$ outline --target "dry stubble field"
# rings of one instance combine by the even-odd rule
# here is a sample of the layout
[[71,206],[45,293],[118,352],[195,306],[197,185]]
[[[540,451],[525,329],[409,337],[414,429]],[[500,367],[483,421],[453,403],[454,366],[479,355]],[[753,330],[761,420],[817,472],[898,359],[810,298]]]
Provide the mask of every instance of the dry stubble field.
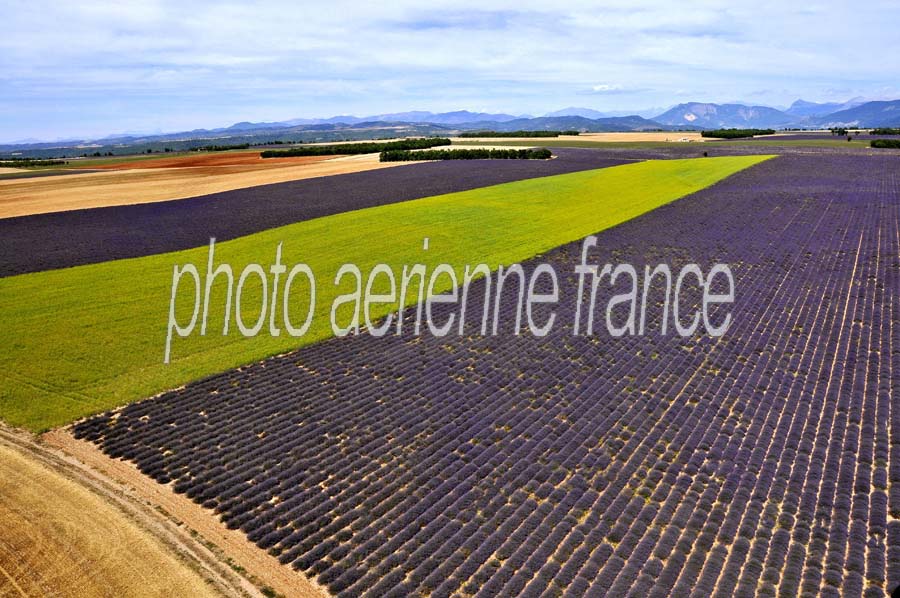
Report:
[[211,596],[228,594],[229,581],[212,581],[189,566],[156,538],[115,507],[103,496],[87,489],[83,480],[70,479],[52,466],[53,459],[36,457],[24,444],[9,442],[5,432],[0,441],[0,535],[0,595],[5,596],[131,596],[144,595]]
[[275,183],[397,166],[404,163],[379,163],[377,154],[343,157],[319,156],[264,160],[235,154],[220,154],[206,156],[166,159],[141,160],[100,166],[108,171],[84,173],[77,177],[61,176],[0,180],[0,218],[101,207],[146,203],[185,198]]

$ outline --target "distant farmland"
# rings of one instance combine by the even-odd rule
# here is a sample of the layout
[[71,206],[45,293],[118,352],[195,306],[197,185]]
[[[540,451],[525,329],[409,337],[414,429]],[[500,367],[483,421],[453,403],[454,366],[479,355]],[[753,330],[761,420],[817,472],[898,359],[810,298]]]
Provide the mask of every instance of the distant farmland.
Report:
[[[408,167],[381,169],[376,156],[357,157],[348,161],[306,165],[286,173],[293,178],[309,172],[312,178],[213,193],[204,196],[142,204],[136,196],[117,190],[116,199],[130,205],[113,205],[103,208],[0,218],[0,277],[181,250],[205,245],[213,235],[221,242],[273,228],[333,214],[521,180],[620,165],[636,161],[629,157],[617,157],[576,148],[556,149],[557,160],[522,163],[517,161],[464,163],[456,162],[426,163]],[[56,179],[45,188],[0,188],[0,199],[7,190],[17,204],[33,191],[42,209],[46,209],[47,190],[59,193],[80,207],[97,199],[90,191],[97,184],[88,182],[85,187]],[[156,173],[126,173],[143,189],[153,182]],[[360,165],[376,167],[365,172],[351,172],[360,158],[367,160]],[[331,172],[344,173],[340,176],[319,177],[325,165],[332,163]],[[322,157],[300,157],[288,161],[319,161]],[[120,158],[107,165],[114,168],[125,161]],[[173,170],[163,171],[163,176],[173,177]],[[169,160],[155,157],[143,161]]]
[[[163,364],[172,263],[206,263],[208,248],[201,248],[0,279],[0,309],[9,346],[0,359],[9,369],[9,379],[0,391],[0,414],[7,422],[39,431],[236,366],[330,337],[329,304],[341,291],[333,285],[322,285],[313,328],[302,338],[264,336],[249,338],[216,334],[186,338],[175,346],[172,364]],[[271,263],[278,243],[285,242],[285,262],[309,264],[316,274],[330,280],[342,263],[352,262],[367,270],[381,261],[395,267],[422,262],[432,269],[438,263],[451,263],[460,277],[464,264],[511,264],[587,234],[613,226],[714,183],[766,159],[767,155],[696,160],[649,161],[521,181],[342,213],[267,230],[219,244],[216,248],[217,259],[230,263],[239,271],[248,263]],[[243,314],[248,321],[253,308],[258,313],[262,290],[260,284],[247,289]],[[225,295],[217,292],[210,302],[211,313],[224,314]],[[432,237],[432,248],[424,255],[420,246],[424,237]],[[178,311],[191,310],[183,293],[178,297]],[[381,318],[395,308],[380,304],[374,311]],[[213,326],[222,326],[220,315]]]
[[[897,155],[866,156],[824,153],[781,156],[602,233],[596,253],[604,259],[640,264],[733,263],[739,291],[730,333],[720,338],[576,336],[564,326],[545,338],[475,335],[448,338],[360,337],[334,339],[220,375],[80,423],[74,431],[201,503],[286,563],[316,578],[338,596],[686,596],[699,598],[761,595],[883,596],[900,582],[900,410],[897,403],[900,335],[900,185]],[[579,241],[553,249],[540,258],[570,273],[580,257]],[[563,283],[561,306],[573,306],[576,281],[572,276]]]

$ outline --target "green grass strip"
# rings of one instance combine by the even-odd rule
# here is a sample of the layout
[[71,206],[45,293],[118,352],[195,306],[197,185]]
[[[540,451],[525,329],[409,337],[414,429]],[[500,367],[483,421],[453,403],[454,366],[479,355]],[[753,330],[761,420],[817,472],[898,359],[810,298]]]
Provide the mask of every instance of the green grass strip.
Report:
[[[256,338],[243,338],[232,320],[228,337],[221,334],[224,310],[224,281],[213,287],[208,334],[201,338],[198,327],[191,337],[173,339],[171,364],[163,364],[173,266],[192,262],[205,276],[208,247],[0,279],[0,325],[4,348],[0,355],[0,417],[13,425],[39,432],[234,367],[331,337],[330,310],[333,298],[350,290],[347,282],[336,288],[333,276],[343,263],[356,263],[365,274],[378,262],[388,263],[399,276],[404,264],[425,263],[430,268],[448,262],[461,272],[465,264],[509,265],[621,223],[712,184],[770,156],[747,156],[687,160],[653,161],[516,182],[340,214],[269,230],[216,245],[216,263],[230,263],[237,278],[247,263],[261,263],[267,272],[279,243],[283,243],[282,264],[308,263],[317,277],[317,309],[311,329],[301,338],[268,336],[268,324]],[[242,312],[251,326],[260,312],[261,285],[257,282],[244,287]],[[193,298],[192,285],[186,277],[177,306],[183,322],[189,319]],[[297,282],[295,324],[303,321],[305,286]],[[386,315],[393,308],[383,304],[375,315]],[[430,237],[430,250],[422,251],[422,238]]]

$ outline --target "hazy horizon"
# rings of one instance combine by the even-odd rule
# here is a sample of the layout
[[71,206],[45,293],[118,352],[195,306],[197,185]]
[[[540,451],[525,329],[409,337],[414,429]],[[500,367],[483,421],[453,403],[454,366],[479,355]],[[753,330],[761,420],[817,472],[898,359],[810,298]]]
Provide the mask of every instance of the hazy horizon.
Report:
[[886,1],[849,6],[841,2],[818,2],[799,8],[768,1],[701,1],[688,8],[648,1],[578,3],[553,11],[540,2],[481,2],[469,9],[450,2],[434,3],[426,10],[408,0],[381,7],[338,1],[326,12],[289,3],[196,3],[186,13],[182,5],[162,0],[126,6],[95,2],[61,5],[40,2],[7,6],[8,32],[0,41],[0,141],[86,139],[130,132],[153,133],[219,128],[243,121],[275,121],[348,115],[361,116],[415,110],[442,112],[457,110],[539,115],[572,106],[607,112],[644,112],[689,101],[787,106],[797,99],[819,102],[844,101],[860,96],[870,100],[900,98],[900,86],[892,75],[900,70],[900,56],[888,53],[877,56],[860,39],[888,39],[900,17],[900,6]]

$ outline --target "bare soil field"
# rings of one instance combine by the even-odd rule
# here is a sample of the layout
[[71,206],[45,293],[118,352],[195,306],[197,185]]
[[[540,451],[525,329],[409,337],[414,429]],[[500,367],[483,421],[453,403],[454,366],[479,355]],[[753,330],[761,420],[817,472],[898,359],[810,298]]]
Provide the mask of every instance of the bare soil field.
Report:
[[298,156],[282,158],[260,158],[260,151],[198,153],[167,158],[137,159],[131,161],[117,162],[95,166],[88,166],[88,168],[100,170],[118,170],[143,169],[207,167],[230,166],[257,166],[270,168],[277,165],[294,164],[292,165],[313,163],[332,158],[334,156]]
[[[243,581],[224,564],[210,565],[202,561],[211,559],[197,556],[198,548],[185,532],[185,543],[164,541],[147,528],[160,524],[149,520],[162,518],[137,509],[131,513],[121,511],[107,489],[98,493],[98,482],[77,472],[64,474],[59,469],[67,469],[61,459],[42,449],[22,435],[4,429],[0,437],[0,590],[2,596],[135,596],[139,595],[222,596],[261,595],[251,583]],[[85,481],[94,486],[88,490]]]
[[26,172],[25,169],[16,168],[0,167],[0,174],[18,174],[16,173]]
[[318,156],[284,159],[260,160],[256,163],[159,168],[157,164],[165,159],[149,161],[129,170],[118,170],[119,164],[115,164],[116,170],[83,174],[77,177],[56,176],[22,179],[0,180],[0,218],[100,207],[148,203],[192,197],[268,184],[392,167],[404,163],[379,163],[377,154],[336,158]]
[[60,449],[107,477],[125,485],[132,490],[135,496],[153,505],[215,545],[224,558],[242,567],[248,575],[288,598],[328,598],[328,592],[291,568],[282,566],[277,559],[252,544],[241,531],[228,529],[213,513],[172,490],[171,485],[161,485],[141,473],[134,464],[106,456],[98,447],[86,441],[76,439],[66,430],[53,430],[42,437],[47,444]]
[[605,133],[585,133],[578,136],[579,139],[601,142],[679,142],[686,140],[692,142],[703,142],[707,139],[701,136],[700,132],[690,132],[670,131],[668,132],[627,132]]

